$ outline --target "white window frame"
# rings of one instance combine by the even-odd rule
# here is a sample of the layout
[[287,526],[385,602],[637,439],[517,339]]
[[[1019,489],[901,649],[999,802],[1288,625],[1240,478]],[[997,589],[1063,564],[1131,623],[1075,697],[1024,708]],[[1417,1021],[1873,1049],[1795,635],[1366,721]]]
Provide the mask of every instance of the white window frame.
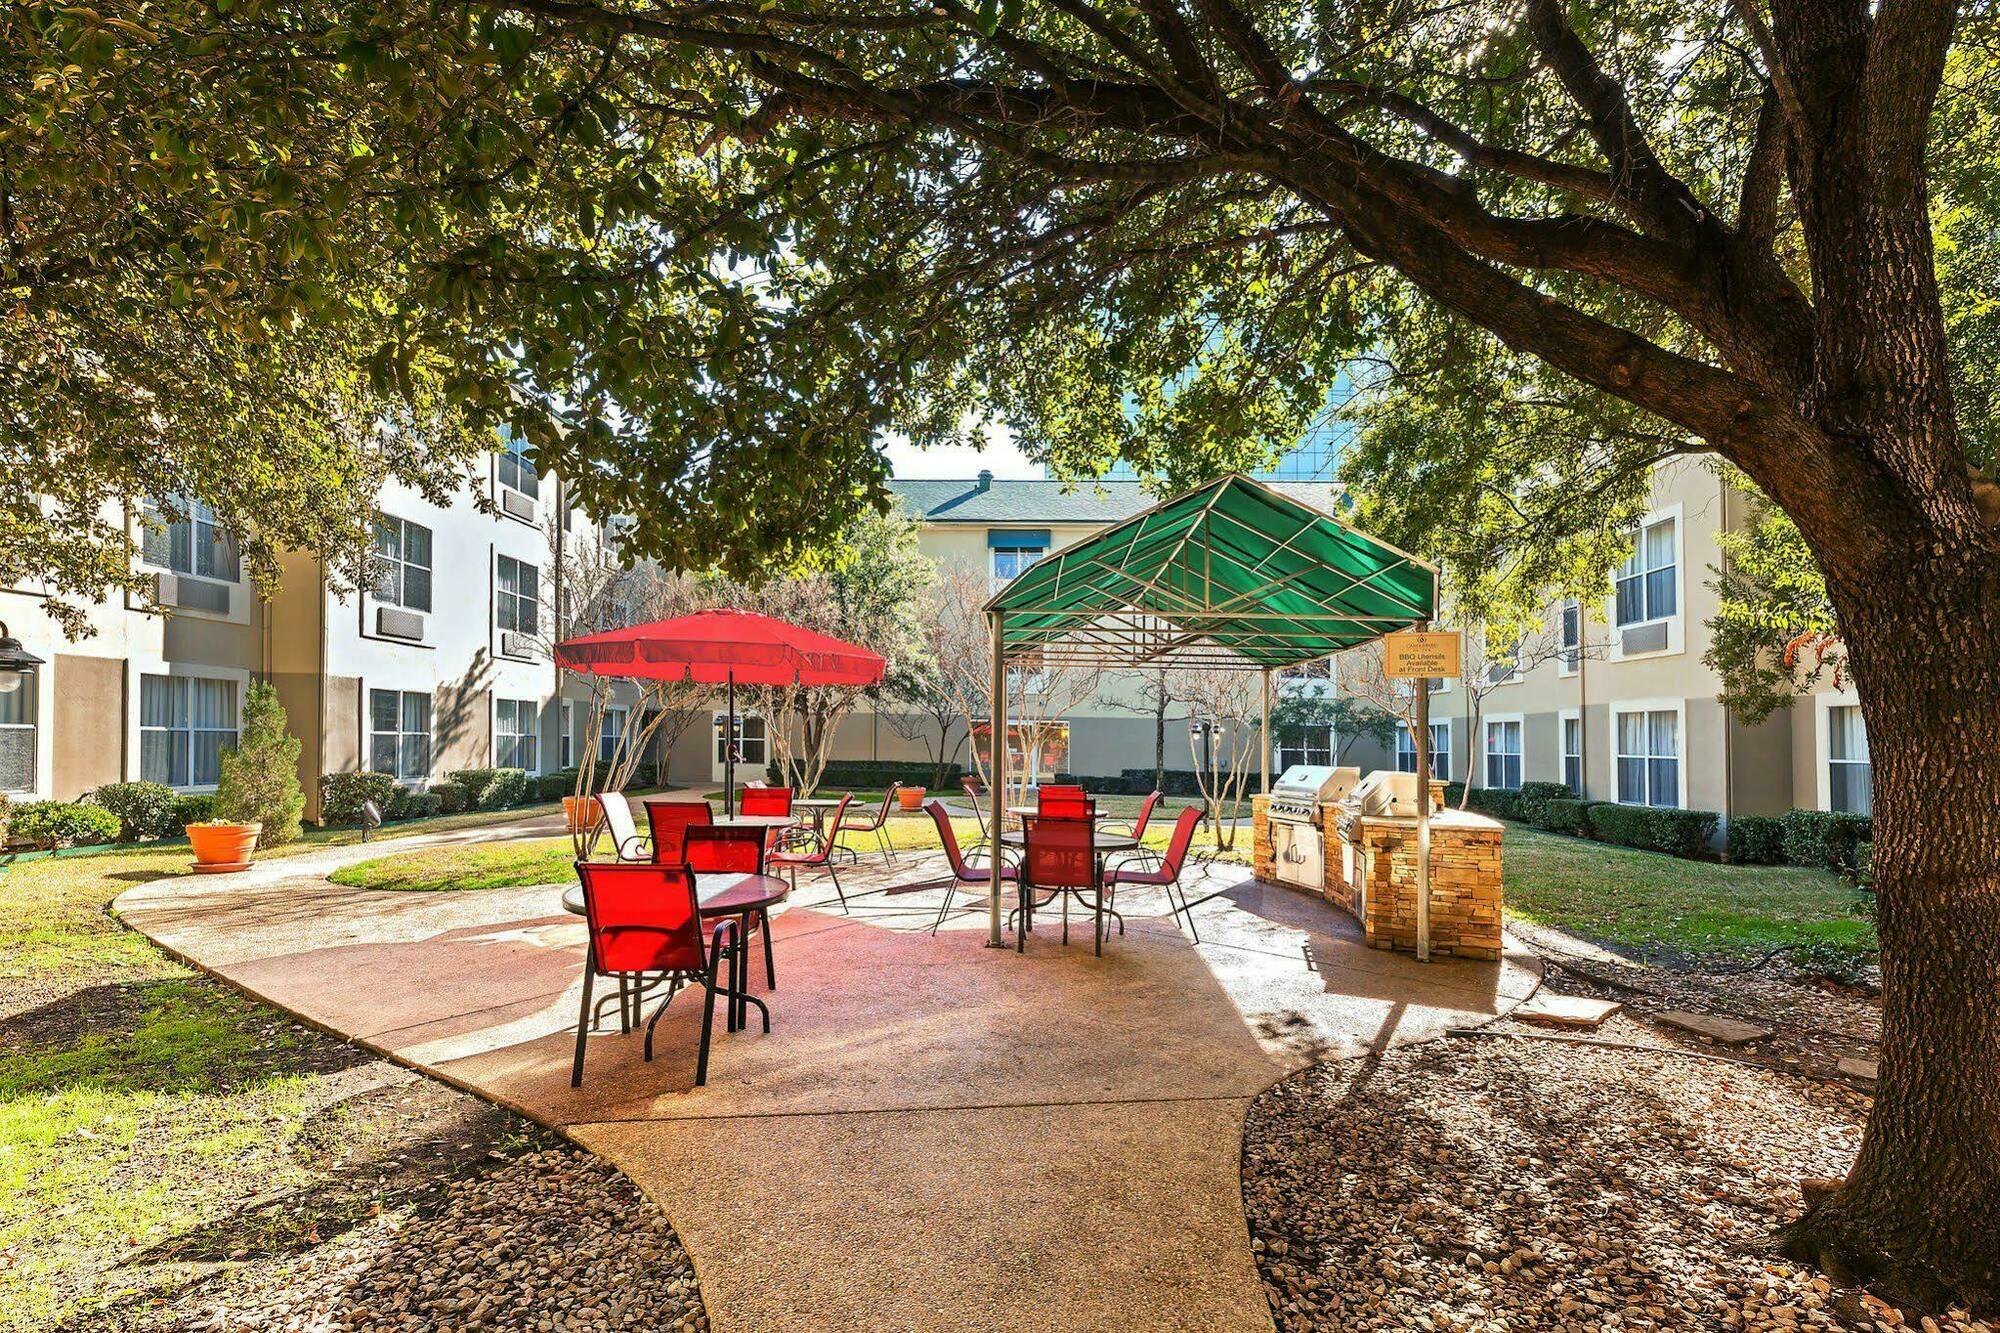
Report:
[[[539,501],[540,471],[534,461],[534,448],[524,437],[514,434],[510,429],[504,428],[499,444],[495,451],[494,473],[496,486],[511,490],[530,500]],[[517,478],[526,473],[528,485],[524,486],[508,479],[510,470]]]
[[[1555,611],[1555,626],[1558,642],[1557,675],[1564,678],[1576,676],[1580,669],[1584,631],[1584,617],[1582,603],[1577,599],[1571,598],[1558,601]],[[1577,636],[1573,645],[1568,641],[1569,618],[1572,614],[1575,618]]]
[[[249,669],[171,662],[155,657],[128,659],[125,683],[127,727],[124,772],[128,780],[142,780],[142,718],[143,678],[147,676],[169,676],[230,681],[236,684],[237,734],[240,740],[243,709],[252,675]],[[213,792],[216,784],[187,784],[173,789],[190,793]]]
[[[159,572],[233,587],[243,582],[241,554],[233,537],[217,523],[212,509],[201,501],[185,496],[175,496],[172,501],[185,511],[185,518],[172,523],[160,506],[148,500],[140,505],[140,539],[138,544],[142,565]],[[234,559],[235,572],[229,576],[198,572],[195,553],[204,527],[215,533],[220,533]],[[169,558],[164,563],[145,556],[145,537],[150,530],[148,520],[156,522],[168,544]],[[172,565],[171,544],[171,529],[184,525],[188,530],[188,567],[184,569]]]
[[[1858,692],[1844,691],[1814,695],[1816,808],[1823,811],[1832,811],[1831,772],[1832,767],[1830,712],[1835,707],[1860,707]],[[1872,752],[1870,766],[1872,787]],[[1863,721],[1865,741],[1865,715]]]
[[[493,566],[493,595],[495,627],[498,632],[537,635],[541,621],[540,568],[533,562],[496,550]],[[509,591],[503,586],[502,575],[503,562],[511,563],[526,574],[530,592],[524,593]],[[524,602],[534,614],[534,624],[524,629],[520,624],[520,606]]]
[[54,646],[23,633],[21,639],[26,650],[42,659],[42,664],[29,673],[21,688],[30,692],[33,721],[25,724],[5,724],[7,730],[27,730],[32,734],[31,785],[14,789],[0,788],[0,793],[15,800],[48,799],[51,787],[50,777],[53,758],[53,728],[49,723],[54,709]]
[[[393,524],[396,537],[396,554],[391,557],[378,550],[373,552],[373,559],[394,572],[394,595],[384,595],[379,583],[369,589],[369,597],[378,604],[393,606],[421,614],[431,614],[435,604],[435,565],[437,550],[436,531],[428,525],[386,513],[378,513],[374,521],[377,529]],[[429,540],[431,564],[421,564],[409,558],[407,552],[407,532],[411,527],[425,531]],[[429,581],[429,592],[422,606],[413,605],[408,599],[406,591],[407,571],[414,568],[423,570]]]
[[[615,762],[623,745],[624,738],[630,734],[629,724],[631,709],[627,706],[607,706],[602,710],[600,728],[597,738],[597,764],[606,765]],[[612,724],[615,717],[616,721],[615,734]]]
[[[996,586],[1005,584],[1048,557],[1050,548],[1046,545],[1038,546],[1020,545],[994,546],[989,549],[989,573]],[[999,559],[1002,553],[1015,555],[1033,552],[1033,559],[1010,574],[1001,575]]]
[[[769,742],[768,727],[762,714],[754,710],[738,708],[736,716],[742,730],[743,756],[737,763],[738,771],[748,769],[761,774],[769,765]],[[728,710],[712,710],[709,734],[712,740],[711,754],[714,773],[719,774],[725,770],[724,746],[725,739],[721,733],[727,724]],[[758,735],[749,736],[749,723],[754,719],[758,726]]]
[[[1585,764],[1583,722],[1581,709],[1563,709],[1558,712],[1558,722],[1559,780],[1570,786],[1577,797],[1582,798],[1587,774]],[[1569,728],[1572,723],[1577,726],[1578,748],[1573,756],[1568,747]],[[1569,760],[1573,757],[1577,762],[1577,781],[1570,782]]]
[[[1685,550],[1686,529],[1683,505],[1679,502],[1648,512],[1634,525],[1635,550],[1643,552],[1644,533],[1647,529],[1669,521],[1673,522],[1673,565],[1675,572],[1675,610],[1672,614],[1625,622],[1619,622],[1616,589],[1619,570],[1613,570],[1610,593],[1605,602],[1605,619],[1611,631],[1611,660],[1635,660],[1676,655],[1684,650],[1684,628],[1688,593]],[[1657,624],[1665,624],[1667,644],[1663,649],[1626,654],[1623,649],[1623,631]]]
[[[1688,809],[1689,741],[1685,712],[1685,700],[1681,698],[1654,698],[1616,701],[1610,707],[1611,744],[1613,753],[1612,780],[1612,798],[1619,804],[1640,804],[1623,800],[1620,787],[1618,763],[1626,757],[1621,748],[1621,717],[1636,713],[1670,712],[1675,715],[1678,741],[1676,761],[1677,786],[1675,808]],[[1650,770],[1647,790],[1651,794]]]
[[[1429,724],[1434,734],[1432,740],[1432,779],[1448,781],[1454,780],[1452,773],[1453,745],[1453,718],[1433,718]],[[1414,772],[1416,753],[1413,742],[1409,750],[1412,768],[1402,768],[1404,740],[1412,735],[1411,727],[1399,720],[1396,724],[1396,736],[1392,746],[1392,764],[1397,771]],[[1435,734],[1442,732],[1442,744]],[[1444,763],[1438,764],[1439,755],[1443,757]]]
[[[1526,765],[1525,726],[1524,715],[1520,713],[1487,713],[1482,717],[1481,760],[1481,786],[1504,790],[1518,790],[1520,783],[1527,780]],[[1503,759],[1510,755],[1519,760],[1519,780],[1511,785],[1491,782],[1492,761],[1496,754],[1492,747],[1495,728],[1510,725],[1517,729],[1515,734],[1520,746],[1517,752],[1497,752]]]
[[[502,698],[496,695],[493,699],[492,752],[493,767],[520,767],[530,774],[540,774],[541,742],[540,729],[542,725],[544,709],[538,699],[513,697]],[[518,760],[520,742],[525,740],[530,746],[534,762],[527,764],[511,762],[503,755],[502,745],[503,737],[515,741],[515,759]],[[502,709],[506,705],[511,705],[514,713],[514,730],[503,732],[501,728]],[[519,730],[519,712],[524,707],[531,710],[532,722],[526,731]]]
[[574,726],[575,712],[575,700],[564,699],[560,701],[559,714],[558,756],[559,760],[558,771],[566,771],[577,766]]
[[[403,688],[364,681],[360,699],[361,763],[364,770],[373,771],[373,742],[376,735],[396,735],[398,759],[393,775],[399,783],[420,788],[428,783],[436,770],[437,692],[434,688]],[[373,726],[373,697],[378,691],[397,695],[397,731],[376,733]],[[422,775],[404,775],[401,764],[402,738],[420,734],[425,736],[426,768]],[[403,730],[404,707],[403,696],[420,695],[429,700],[428,729],[422,733]]]
[[1312,762],[1310,757],[1316,750],[1323,749],[1326,755],[1325,764],[1332,765],[1338,757],[1338,737],[1336,728],[1329,724],[1324,728],[1325,740],[1322,746],[1315,747],[1309,743],[1301,746],[1288,746],[1285,742],[1285,732],[1290,729],[1308,733],[1322,728],[1302,727],[1295,728],[1274,727],[1275,771],[1282,772],[1289,764],[1286,758],[1287,752],[1300,756],[1295,762],[1304,764]]

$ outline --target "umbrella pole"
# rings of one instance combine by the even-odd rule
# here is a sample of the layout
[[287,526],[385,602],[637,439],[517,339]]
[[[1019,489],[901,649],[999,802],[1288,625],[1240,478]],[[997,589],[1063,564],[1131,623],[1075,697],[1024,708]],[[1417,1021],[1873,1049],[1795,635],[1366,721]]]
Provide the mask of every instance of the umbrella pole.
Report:
[[734,779],[737,726],[734,676],[732,669],[727,676],[728,719],[727,724],[728,731],[725,741],[725,815],[732,818],[735,812],[734,799]]

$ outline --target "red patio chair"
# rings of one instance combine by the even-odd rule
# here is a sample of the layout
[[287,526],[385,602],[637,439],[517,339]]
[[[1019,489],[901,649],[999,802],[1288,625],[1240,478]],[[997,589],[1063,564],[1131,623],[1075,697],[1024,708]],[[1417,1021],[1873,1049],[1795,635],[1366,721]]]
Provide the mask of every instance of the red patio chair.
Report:
[[707,800],[685,800],[681,801],[650,801],[645,804],[653,842],[652,859],[657,864],[678,866],[682,863],[685,835],[690,826],[710,824],[712,817],[711,808]]
[[[686,829],[685,868],[696,874],[762,874],[766,859],[765,830],[753,827],[699,826]],[[739,917],[744,932],[743,945],[747,952],[751,936],[762,935],[768,987],[776,989],[774,956],[769,927],[768,909],[760,908],[754,913]]]
[[1115,896],[1116,886],[1123,884],[1157,885],[1165,887],[1173,916],[1185,915],[1195,942],[1200,940],[1185,893],[1179,886],[1179,878],[1193,838],[1202,818],[1202,808],[1196,804],[1181,810],[1164,857],[1157,869],[1122,866],[1111,869],[1106,876],[1106,882]]
[[[668,980],[672,988],[646,1027],[644,1058],[651,1061],[654,1027],[682,984],[700,984],[705,990],[703,1025],[697,1061],[696,1086],[705,1084],[715,999],[718,993],[756,1004],[763,1015],[764,1031],[769,1032],[769,1012],[761,1002],[742,993],[738,974],[738,921],[722,920],[704,940],[693,876],[683,869],[649,864],[578,863],[576,868],[582,886],[589,939],[571,1080],[572,1088],[581,1086],[587,1035],[591,1024],[591,995],[594,978],[604,976],[625,981]],[[719,983],[718,970],[724,958],[731,960],[728,983]]]
[[[778,850],[768,857],[767,864],[773,872],[789,872],[792,889],[796,893],[798,872],[802,870],[822,870],[832,879],[844,913],[849,908],[832,859],[836,839],[830,836],[816,847]],[[851,793],[843,796],[831,815],[829,827],[838,831],[852,798]]]
[[[1094,952],[1101,957],[1106,914],[1116,918],[1122,935],[1123,921],[1109,906],[1102,859],[1095,852],[1093,819],[1039,816],[1026,821],[1025,852],[1019,878],[1029,890],[1052,890],[1062,899],[1063,941],[1067,945],[1069,898],[1092,909],[1094,928]],[[1032,902],[1017,934],[1022,949],[1032,921]]]
[[1093,804],[1082,787],[1070,785],[1046,785],[1039,788],[1037,803],[1037,815],[1046,818],[1073,818],[1090,817],[1094,815]]
[[982,837],[986,836],[988,831],[985,807],[986,791],[984,781],[975,775],[966,775],[961,778],[960,786],[971,807]]
[[[1128,828],[1116,825],[1105,825],[1103,832],[1127,834],[1133,838],[1135,844],[1142,844],[1151,817],[1163,794],[1157,788],[1145,797],[1136,819]],[[1155,862],[1159,860],[1158,854],[1140,845],[1130,854],[1134,857]]]
[[894,856],[886,831],[886,823],[901,784],[891,782],[879,806],[870,813],[861,817],[855,822],[835,823],[829,836],[837,840],[839,833],[846,831],[869,832],[874,834],[886,865],[893,864]]
[[787,815],[791,814],[794,791],[789,787],[754,786],[741,789],[739,802],[740,812],[745,815]]
[[[984,894],[990,890],[991,876],[985,868],[974,868],[962,855],[948,814],[942,802],[934,800],[927,803],[925,808],[935,823],[954,878],[948,886],[931,933],[935,935],[945,920],[956,892],[961,888],[972,887]],[[1000,868],[1000,879],[1004,882],[1017,880],[1019,874],[1014,867],[1003,864]]]

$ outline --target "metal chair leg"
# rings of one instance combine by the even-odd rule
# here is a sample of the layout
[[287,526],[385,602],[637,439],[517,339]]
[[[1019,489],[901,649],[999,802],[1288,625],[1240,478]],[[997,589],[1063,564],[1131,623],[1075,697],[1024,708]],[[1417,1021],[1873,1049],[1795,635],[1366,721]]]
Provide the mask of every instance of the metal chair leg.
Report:
[[651,1019],[646,1022],[644,1032],[643,1059],[649,1063],[653,1057],[654,1030],[657,1024],[666,1011],[678,989],[678,977],[670,985],[668,994],[659,1005]]
[[711,954],[704,984],[705,994],[703,1022],[698,1052],[698,1062],[695,1082],[697,1087],[705,1084],[712,1033],[713,1015],[716,995],[717,969],[720,961],[719,954]]
[[884,858],[885,866],[894,867],[894,858],[889,840],[886,833],[886,824],[878,824],[875,832],[879,848]]
[[826,870],[834,885],[844,914],[849,912],[848,904],[836,870],[830,857],[826,864]]
[[767,987],[772,990],[776,990],[775,967],[768,909],[760,908],[757,913],[759,927],[763,940],[767,979]]
[[571,1084],[573,1088],[581,1086],[586,1039],[592,1016],[590,1002],[594,972],[594,951],[587,951],[584,980],[573,1062]]

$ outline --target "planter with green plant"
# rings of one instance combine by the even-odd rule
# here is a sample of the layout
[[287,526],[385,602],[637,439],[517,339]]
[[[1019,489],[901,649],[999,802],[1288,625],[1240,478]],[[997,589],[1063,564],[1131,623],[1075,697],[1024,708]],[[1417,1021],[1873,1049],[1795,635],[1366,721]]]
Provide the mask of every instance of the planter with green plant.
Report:
[[287,732],[287,715],[272,685],[256,681],[246,694],[238,746],[222,751],[212,819],[185,826],[199,871],[210,873],[247,868],[257,847],[267,847],[297,839],[305,801],[296,772],[302,743]]

